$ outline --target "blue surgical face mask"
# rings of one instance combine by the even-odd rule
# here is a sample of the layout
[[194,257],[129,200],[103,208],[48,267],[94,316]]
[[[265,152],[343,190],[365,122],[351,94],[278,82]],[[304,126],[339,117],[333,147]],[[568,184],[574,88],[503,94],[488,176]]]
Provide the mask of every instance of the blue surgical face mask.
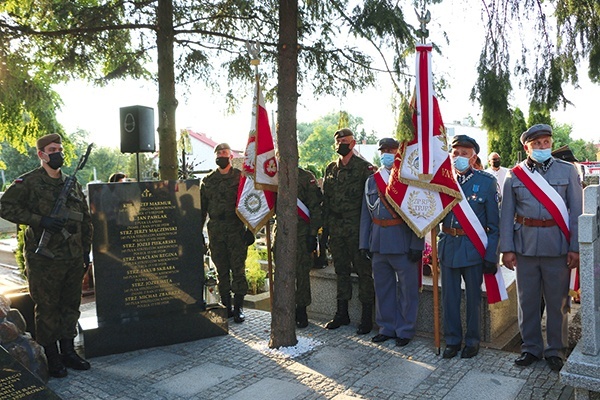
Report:
[[464,172],[470,167],[469,158],[464,157],[460,156],[458,156],[453,159],[453,164],[456,170],[460,172]]
[[395,154],[387,153],[383,153],[381,156],[381,162],[384,167],[388,169],[390,169],[393,165],[395,156],[393,155]]
[[533,149],[531,154],[531,158],[535,161],[539,163],[542,163],[549,159],[552,156],[551,153],[552,150],[549,148],[547,149]]

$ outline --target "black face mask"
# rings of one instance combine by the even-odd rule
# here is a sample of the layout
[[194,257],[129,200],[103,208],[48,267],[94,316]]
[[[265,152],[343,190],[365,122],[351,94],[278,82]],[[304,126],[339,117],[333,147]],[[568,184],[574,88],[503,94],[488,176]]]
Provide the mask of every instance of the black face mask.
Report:
[[351,149],[350,148],[350,144],[346,143],[340,143],[335,151],[343,157],[350,153]]
[[219,168],[224,169],[229,165],[229,157],[217,157],[216,159],[216,163]]
[[493,160],[492,162],[492,166],[495,168],[499,168],[501,164],[500,160]]
[[47,163],[50,168],[54,170],[58,169],[62,166],[64,161],[64,157],[62,152],[58,152],[54,153],[48,154],[49,160]]

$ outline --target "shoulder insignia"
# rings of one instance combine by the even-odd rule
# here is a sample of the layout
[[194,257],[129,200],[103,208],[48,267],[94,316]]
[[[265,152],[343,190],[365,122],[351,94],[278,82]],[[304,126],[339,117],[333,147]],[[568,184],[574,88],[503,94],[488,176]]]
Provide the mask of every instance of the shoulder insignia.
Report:
[[495,195],[495,201],[498,203],[500,203],[502,199],[500,193],[497,191]]
[[368,166],[368,170],[373,171],[375,167],[373,165],[369,164]]
[[19,177],[21,178],[16,178],[14,181],[14,183],[20,183],[24,182],[24,178],[23,178]]
[[310,179],[309,183],[311,184],[315,184],[316,182],[316,180],[314,179]]

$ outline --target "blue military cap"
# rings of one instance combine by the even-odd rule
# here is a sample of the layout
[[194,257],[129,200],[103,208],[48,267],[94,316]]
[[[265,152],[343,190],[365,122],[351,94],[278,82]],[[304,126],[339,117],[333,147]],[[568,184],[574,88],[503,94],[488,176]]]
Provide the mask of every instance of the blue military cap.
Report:
[[524,144],[535,139],[540,136],[549,135],[547,136],[552,136],[552,127],[547,124],[537,124],[532,126],[526,131],[521,134],[520,139],[520,143]]
[[480,148],[476,141],[472,138],[466,135],[457,135],[453,137],[451,144],[452,149],[453,148],[459,146],[468,148],[472,148],[474,149],[476,154],[478,154],[480,150]]
[[378,144],[379,144],[378,150],[391,149],[397,149],[399,146],[399,142],[396,140],[392,138],[384,138],[380,140]]

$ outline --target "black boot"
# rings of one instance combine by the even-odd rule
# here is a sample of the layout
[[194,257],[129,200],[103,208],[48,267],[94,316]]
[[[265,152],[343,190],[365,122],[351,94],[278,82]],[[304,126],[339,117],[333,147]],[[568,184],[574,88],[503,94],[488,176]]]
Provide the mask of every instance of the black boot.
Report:
[[237,323],[241,323],[245,321],[245,316],[243,312],[243,305],[244,297],[245,296],[236,294],[234,297],[234,307],[233,314],[234,322]]
[[337,310],[335,315],[333,319],[326,324],[325,329],[336,329],[343,325],[347,325],[351,322],[348,313],[348,300],[341,300],[337,299]]
[[356,332],[357,334],[361,335],[370,333],[372,329],[373,325],[372,321],[373,305],[370,303],[362,303],[362,310],[361,321]]
[[65,366],[77,370],[90,370],[90,363],[84,359],[79,356],[76,352],[74,348],[74,339],[60,339],[60,345],[62,360]]
[[308,318],[305,306],[297,306],[296,309],[296,326],[299,328],[306,328],[308,325]]
[[234,315],[231,302],[231,295],[229,294],[225,295],[221,295],[221,301],[227,310],[227,318],[230,318],[234,316]]
[[63,363],[59,354],[58,349],[56,342],[52,344],[44,347],[44,348],[48,363],[48,372],[51,377],[60,378],[66,377],[68,373]]

